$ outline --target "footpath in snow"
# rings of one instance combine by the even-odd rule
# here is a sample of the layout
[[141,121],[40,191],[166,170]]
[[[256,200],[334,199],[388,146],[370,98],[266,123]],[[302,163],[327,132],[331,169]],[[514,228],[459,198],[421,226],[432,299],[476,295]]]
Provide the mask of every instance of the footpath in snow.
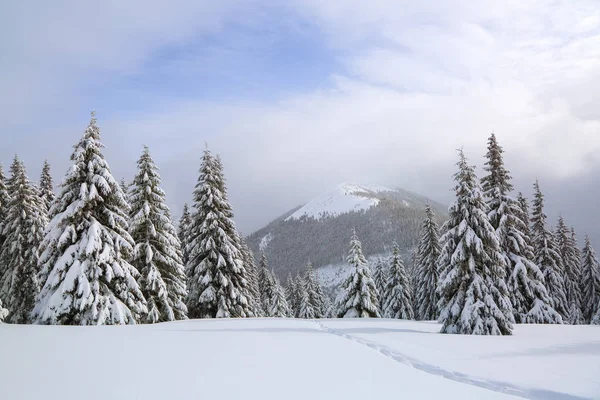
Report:
[[425,399],[437,398],[458,399],[600,399],[600,326],[517,326],[513,337],[481,337],[437,334],[439,327],[436,323],[387,320],[326,320],[248,319],[244,320],[197,320],[141,326],[91,327],[29,326],[0,325],[0,399],[202,399],[212,397],[223,399],[349,399],[392,398]]

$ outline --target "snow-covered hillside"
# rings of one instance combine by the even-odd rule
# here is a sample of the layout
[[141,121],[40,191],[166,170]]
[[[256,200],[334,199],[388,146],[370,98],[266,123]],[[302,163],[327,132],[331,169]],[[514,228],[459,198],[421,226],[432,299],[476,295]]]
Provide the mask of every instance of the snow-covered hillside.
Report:
[[[342,183],[332,190],[322,194],[312,200],[292,214],[285,220],[299,219],[306,217],[317,219],[327,216],[333,217],[347,212],[366,210],[378,204],[380,200],[373,195],[377,193],[388,192],[393,192],[393,189],[380,185],[362,185],[347,183]],[[404,200],[405,204],[409,203]]]
[[197,320],[140,326],[94,327],[0,325],[0,398],[29,400],[160,399],[328,399],[406,398],[411,399],[587,399],[600,398],[600,326],[517,326],[513,337],[438,335],[439,325],[434,323],[391,320],[322,320],[246,319],[242,320]]

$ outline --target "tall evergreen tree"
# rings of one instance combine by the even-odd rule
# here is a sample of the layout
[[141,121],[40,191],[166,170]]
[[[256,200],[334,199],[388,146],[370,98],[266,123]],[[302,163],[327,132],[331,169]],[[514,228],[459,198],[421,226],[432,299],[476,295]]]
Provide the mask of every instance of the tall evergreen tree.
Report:
[[66,174],[51,213],[53,217],[46,230],[44,239],[40,246],[41,277],[44,284],[33,313],[38,323],[49,324],[76,325],[133,324],[147,311],[146,302],[136,280],[140,274],[128,261],[132,258],[134,242],[128,232],[127,214],[129,207],[122,189],[112,175],[102,152],[103,145],[100,141],[100,131],[94,112],[82,139],[75,147],[71,159],[73,165]]
[[385,304],[385,289],[389,276],[389,271],[385,265],[382,257],[377,257],[374,264],[373,271],[373,280],[375,284],[377,290],[379,302],[378,306],[381,314],[383,315],[383,311]]
[[438,318],[438,300],[437,287],[439,276],[437,261],[440,255],[439,231],[431,205],[427,205],[425,211],[425,217],[422,223],[421,230],[421,235],[414,259],[415,267],[415,284],[416,288],[415,295],[416,310],[417,318],[421,320],[434,320]]
[[305,288],[309,296],[309,300],[311,304],[314,311],[314,318],[324,318],[327,311],[325,303],[325,295],[321,286],[318,278],[314,269],[311,261],[309,260],[306,267],[305,274]]
[[267,317],[274,317],[281,318],[293,316],[290,309],[283,289],[280,283],[272,271],[271,270],[271,275],[273,279],[273,287],[271,299],[265,312]]
[[253,316],[253,298],[249,286],[249,277],[245,267],[239,236],[233,221],[233,212],[227,199],[225,182],[220,161],[207,150],[203,154],[198,182],[194,194],[195,209],[190,230],[189,260],[187,269],[189,293],[187,303],[190,318],[212,318],[249,317]]
[[259,268],[256,262],[252,251],[248,246],[244,239],[240,236],[238,236],[238,241],[240,245],[244,267],[247,273],[247,279],[251,312],[253,313],[255,317],[263,316],[263,311],[261,305],[259,286]]
[[271,273],[269,269],[268,261],[264,252],[261,252],[260,266],[259,273],[259,284],[260,302],[263,310],[267,313],[270,307],[270,305],[274,297],[275,285],[275,278]]
[[16,156],[10,169],[11,177],[9,181],[8,188],[10,199],[6,210],[6,214],[2,232],[5,238],[0,255],[4,268],[0,283],[0,297],[9,311],[8,322],[22,324],[31,322],[31,313],[34,307],[36,298],[40,289],[40,284],[38,279],[39,267],[37,255],[38,248],[43,236],[44,229],[47,222],[45,211],[39,200],[31,182],[27,176],[24,164]]
[[[5,239],[3,232],[3,227],[5,223],[8,206],[10,199],[9,193],[6,184],[6,179],[3,168],[2,164],[0,164],[0,253],[2,250],[3,243]],[[5,270],[4,261],[0,258],[0,283]],[[0,290],[1,292],[1,285]]]
[[385,296],[386,301],[382,311],[385,318],[402,319],[406,319],[410,320],[414,318],[412,298],[408,277],[402,260],[400,256],[399,246],[395,243],[393,247],[393,253],[390,261],[389,275],[385,290]]
[[161,180],[158,168],[151,157],[148,147],[145,146],[142,154],[137,164],[138,168],[132,185],[129,198],[131,207],[129,217],[129,232],[135,243],[134,254],[132,264],[140,273],[139,284],[142,292],[147,302],[147,313],[142,317],[142,322],[153,323],[186,319],[187,309],[184,302],[187,294],[185,273],[181,258],[181,246],[175,228],[172,222],[164,191],[161,187]]
[[310,299],[310,295],[306,289],[304,280],[303,279],[297,287],[298,289],[298,297],[299,301],[298,306],[298,313],[297,318],[307,319],[311,319],[315,318],[315,311],[311,303]]
[[592,246],[588,236],[586,236],[582,253],[581,268],[581,283],[582,305],[582,310],[585,323],[589,323],[593,318],[595,313],[600,307],[600,265],[596,256],[595,250]]
[[4,308],[3,309],[2,302],[0,299],[0,323],[4,321],[4,320],[8,314],[8,310]]
[[[298,274],[294,279],[296,292],[295,293],[295,298],[296,302],[297,303],[293,304],[293,308],[295,311],[295,317],[299,318],[301,302],[304,295],[306,291],[304,287],[305,283],[304,284],[304,279]],[[306,295],[308,296],[307,292]]]
[[290,272],[287,277],[285,292],[287,302],[290,308],[290,316],[296,316],[297,311],[295,307],[297,303],[296,296],[297,290],[295,281],[292,277]]
[[178,237],[181,245],[182,251],[182,263],[186,267],[189,259],[188,242],[189,244],[189,231],[191,224],[191,215],[189,211],[188,203],[184,203],[183,209],[181,217],[179,221],[178,230]]
[[50,165],[47,160],[44,162],[42,172],[40,178],[40,182],[39,186],[40,192],[40,198],[44,206],[46,214],[48,215],[53,202],[56,196],[54,192],[53,186],[53,182],[52,177],[50,171]]
[[512,331],[512,309],[505,282],[505,257],[502,255],[497,235],[488,218],[486,206],[479,182],[474,171],[474,167],[468,165],[462,149],[459,153],[460,158],[458,164],[459,170],[454,177],[457,183],[455,188],[456,200],[449,210],[449,219],[446,224],[447,232],[441,237],[442,249],[438,262],[440,273],[438,286],[440,317],[443,333],[489,335],[510,335]]
[[564,269],[564,277],[568,308],[567,322],[571,324],[579,324],[583,323],[583,315],[581,310],[580,275],[580,271],[581,255],[578,249],[576,239],[574,232],[565,224],[564,219],[560,215],[555,231],[554,237],[556,238],[558,249]]
[[544,197],[540,189],[538,181],[534,184],[535,196],[533,204],[533,212],[531,221],[532,225],[531,231],[536,263],[544,275],[545,285],[552,300],[554,309],[561,315],[564,320],[568,320],[568,304],[564,276],[564,270],[561,257],[554,236],[547,226],[546,221],[547,217],[544,213]]
[[371,275],[371,272],[362,251],[362,246],[353,228],[349,253],[347,261],[352,267],[351,275],[346,279],[342,286],[343,290],[343,296],[337,308],[337,316],[340,318],[380,318],[378,293]]

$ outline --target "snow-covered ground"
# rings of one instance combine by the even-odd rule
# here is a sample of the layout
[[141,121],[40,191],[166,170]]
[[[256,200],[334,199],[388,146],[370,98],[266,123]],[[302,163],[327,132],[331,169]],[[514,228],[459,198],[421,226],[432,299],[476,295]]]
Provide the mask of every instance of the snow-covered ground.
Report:
[[333,190],[322,194],[315,198],[291,215],[286,220],[298,219],[305,217],[319,219],[326,215],[329,216],[336,216],[348,212],[366,210],[379,203],[379,199],[371,197],[375,193],[395,191],[393,189],[379,185],[361,185],[344,183],[339,185]]
[[439,327],[436,323],[389,320],[328,320],[248,319],[244,320],[197,320],[142,326],[94,327],[61,327],[0,325],[0,399],[206,399],[370,399],[374,398],[439,399],[504,399],[515,398],[550,399],[600,399],[600,326],[517,326],[513,337],[480,337],[437,334]]

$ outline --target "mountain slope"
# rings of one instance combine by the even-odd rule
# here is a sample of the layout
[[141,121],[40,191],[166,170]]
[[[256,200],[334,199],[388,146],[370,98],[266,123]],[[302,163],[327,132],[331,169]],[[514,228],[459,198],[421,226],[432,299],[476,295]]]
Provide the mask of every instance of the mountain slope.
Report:
[[361,185],[344,183],[310,201],[305,205],[290,211],[248,237],[249,244],[254,252],[265,251],[271,265],[280,279],[285,279],[288,273],[294,275],[302,270],[310,258],[316,268],[328,265],[345,264],[351,228],[356,228],[366,256],[388,253],[394,241],[398,242],[406,262],[412,249],[417,243],[425,205],[431,204],[439,218],[443,220],[446,214],[446,207],[423,196],[401,189],[375,185]]

